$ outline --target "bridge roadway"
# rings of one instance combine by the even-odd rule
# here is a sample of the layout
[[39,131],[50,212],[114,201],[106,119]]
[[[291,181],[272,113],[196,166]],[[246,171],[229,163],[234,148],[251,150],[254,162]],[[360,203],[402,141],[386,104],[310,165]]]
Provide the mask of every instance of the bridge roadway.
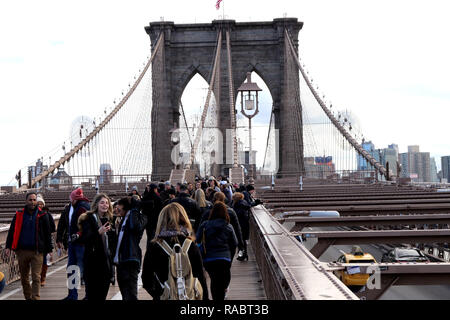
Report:
[[[227,300],[265,300],[266,297],[258,268],[255,260],[255,256],[251,244],[249,247],[249,260],[242,262],[235,260],[232,265],[232,277],[227,296]],[[67,295],[66,277],[66,269],[67,259],[63,259],[49,266],[47,276],[46,285],[41,290],[41,300],[59,300],[63,298]],[[0,300],[24,300],[20,281],[15,281],[8,285],[0,295]],[[117,282],[110,286],[107,298],[109,300],[122,300]],[[138,300],[152,300],[152,298],[142,286],[141,279],[139,275],[138,292]],[[146,239],[145,231],[141,243],[141,247],[145,255]],[[84,286],[82,286],[79,292],[79,299],[84,298]],[[209,287],[209,278],[206,272],[207,281]]]

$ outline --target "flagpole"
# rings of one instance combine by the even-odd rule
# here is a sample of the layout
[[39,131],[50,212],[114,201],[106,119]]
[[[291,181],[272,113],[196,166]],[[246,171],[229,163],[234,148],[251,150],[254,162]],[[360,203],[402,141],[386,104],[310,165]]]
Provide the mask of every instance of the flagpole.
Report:
[[224,6],[225,0],[222,0],[223,10],[223,20],[225,20]]

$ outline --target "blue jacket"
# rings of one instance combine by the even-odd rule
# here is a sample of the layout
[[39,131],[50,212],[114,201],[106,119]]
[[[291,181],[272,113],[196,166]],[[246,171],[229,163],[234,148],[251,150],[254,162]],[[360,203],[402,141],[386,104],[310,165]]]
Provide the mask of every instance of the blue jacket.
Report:
[[205,220],[200,226],[196,235],[197,243],[201,243],[203,240],[203,231],[205,234],[205,242],[203,245],[206,250],[203,257],[204,262],[220,259],[224,259],[230,261],[232,261],[234,255],[238,244],[238,241],[232,225],[228,223],[223,219]]

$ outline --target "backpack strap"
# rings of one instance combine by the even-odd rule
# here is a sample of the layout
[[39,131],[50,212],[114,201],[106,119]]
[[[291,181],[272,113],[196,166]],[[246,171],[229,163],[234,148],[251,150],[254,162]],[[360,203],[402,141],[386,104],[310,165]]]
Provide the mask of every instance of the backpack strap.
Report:
[[164,239],[162,242],[157,242],[160,247],[165,251],[167,255],[171,256],[171,255],[173,251],[172,249]]
[[190,239],[186,238],[183,243],[182,248],[182,250],[186,255],[188,251],[192,242]]

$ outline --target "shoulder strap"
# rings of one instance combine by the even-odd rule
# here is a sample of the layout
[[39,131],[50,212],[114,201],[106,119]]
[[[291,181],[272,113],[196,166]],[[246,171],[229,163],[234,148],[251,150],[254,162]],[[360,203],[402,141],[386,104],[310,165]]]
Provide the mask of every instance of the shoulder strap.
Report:
[[186,238],[183,243],[182,248],[182,253],[183,251],[186,255],[188,251],[192,242],[190,239]]
[[164,239],[162,242],[157,242],[160,247],[161,247],[170,257],[173,251],[172,249]]

